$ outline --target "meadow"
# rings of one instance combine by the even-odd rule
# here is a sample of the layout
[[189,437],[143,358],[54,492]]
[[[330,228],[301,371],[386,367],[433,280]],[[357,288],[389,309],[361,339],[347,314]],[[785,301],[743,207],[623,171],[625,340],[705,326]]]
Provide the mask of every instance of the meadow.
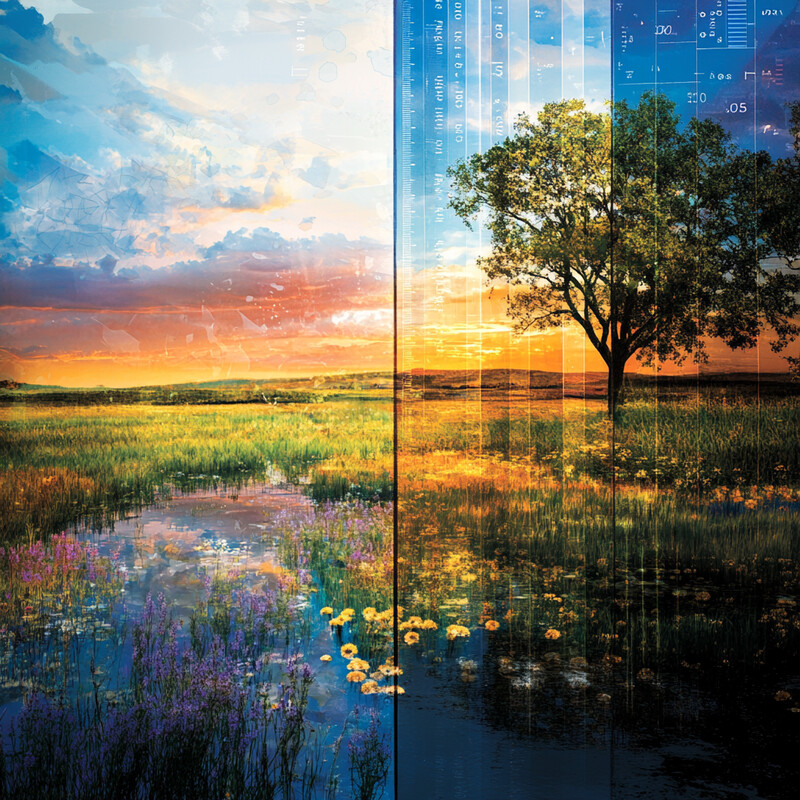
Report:
[[[591,746],[635,764],[635,753],[664,751],[664,769],[639,785],[627,784],[623,768],[615,771],[615,796],[625,797],[663,786],[663,797],[731,797],[755,787],[758,797],[791,797],[797,772],[787,744],[795,734],[800,701],[796,656],[800,642],[798,603],[800,549],[798,443],[800,405],[793,397],[747,398],[722,402],[712,392],[664,398],[632,397],[611,423],[598,400],[570,399],[530,402],[485,395],[480,405],[471,399],[411,401],[401,410],[398,476],[400,603],[423,600],[422,614],[467,632],[455,639],[451,669],[423,656],[427,668],[450,678],[452,703],[481,707],[481,718],[540,745]],[[476,750],[470,754],[513,796],[520,790],[493,769],[491,760]],[[418,758],[421,749],[408,748],[406,759]],[[444,758],[430,739],[424,745]],[[683,758],[669,755],[682,747]],[[406,791],[422,787],[409,781]]]
[[[523,753],[541,746],[624,752],[632,764],[646,748],[687,746],[680,760],[666,754],[646,775],[683,797],[725,797],[754,786],[761,797],[789,797],[798,776],[790,750],[800,710],[799,611],[800,404],[790,396],[722,398],[712,392],[631,397],[612,424],[598,399],[510,399],[497,392],[451,399],[402,398],[398,408],[398,480],[393,484],[392,400],[338,399],[316,404],[196,406],[15,406],[2,409],[4,546],[0,560],[0,615],[11,727],[6,729],[2,791],[54,797],[183,796],[376,798],[391,792],[392,716],[399,715],[400,794],[423,791],[429,778],[419,758],[467,759],[475,770],[492,771],[492,736],[511,731]],[[211,519],[223,529],[244,507],[239,495],[260,484],[295,488],[297,503],[246,533],[209,538]],[[120,531],[146,508],[174,507],[182,497],[198,521],[195,539],[173,523],[131,546]],[[131,601],[146,572],[181,577],[182,594]],[[436,722],[458,729],[464,714],[478,718],[485,740],[430,739]],[[401,695],[436,696],[436,707],[412,717],[422,726],[411,736],[401,735],[412,709]],[[616,771],[618,797],[635,796],[623,770]],[[498,791],[516,797],[512,776],[497,773]],[[395,492],[398,551],[394,559]]]
[[[0,407],[0,542],[43,536],[84,520],[96,526],[112,521],[117,514],[141,507],[174,493],[215,485],[237,485],[262,478],[275,468],[292,481],[309,480],[313,496],[320,498],[350,494],[387,499],[391,496],[391,398],[385,398],[369,402],[347,401],[307,404],[186,405],[170,406],[95,404],[66,406],[28,403]],[[322,465],[338,459],[334,474]]]

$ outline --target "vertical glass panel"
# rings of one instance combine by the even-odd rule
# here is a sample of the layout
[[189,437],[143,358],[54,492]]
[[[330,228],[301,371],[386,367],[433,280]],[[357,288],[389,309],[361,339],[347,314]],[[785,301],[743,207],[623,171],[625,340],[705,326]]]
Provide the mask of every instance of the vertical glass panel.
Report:
[[[626,365],[623,402],[615,416],[617,589],[614,604],[622,660],[614,709],[616,733],[615,792],[628,797],[646,789],[649,797],[719,795],[753,790],[757,796],[784,796],[797,774],[782,745],[790,725],[792,701],[786,688],[798,642],[786,627],[795,599],[787,594],[795,561],[796,508],[779,497],[793,494],[784,455],[797,452],[797,427],[793,421],[796,391],[790,373],[796,318],[796,245],[780,232],[797,224],[783,198],[798,175],[788,105],[797,94],[783,82],[783,59],[798,57],[793,3],[715,2],[614,5],[614,83],[615,309],[620,337],[637,347]],[[650,764],[628,755],[645,747]],[[781,762],[778,773],[762,764]]]
[[[556,313],[541,330],[523,313],[528,284],[493,257],[503,234],[490,228],[491,216],[481,209],[468,227],[468,175],[497,170],[497,192],[514,170],[509,159],[537,158],[522,151],[539,114],[565,113],[561,100],[600,114],[610,94],[610,15],[605,3],[408,2],[398,5],[397,135],[398,565],[400,604],[405,607],[399,652],[406,695],[398,705],[398,789],[401,796],[424,793],[444,797],[590,797],[598,783],[608,785],[610,770],[610,710],[591,673],[602,667],[607,641],[595,646],[596,628],[607,625],[591,604],[588,570],[610,572],[610,493],[598,475],[588,479],[582,467],[587,458],[609,472],[610,440],[605,414],[603,362],[587,346],[575,325]],[[583,128],[551,138],[575,164],[573,175],[585,184]],[[610,129],[607,117],[599,133],[607,149]],[[419,640],[411,628],[422,621]]]
[[399,646],[409,700],[398,707],[399,788],[448,796],[667,797],[789,796],[797,774],[785,745],[798,701],[794,686],[797,506],[796,344],[798,274],[797,136],[797,32],[795,3],[732,2],[509,3],[401,3],[399,12],[397,108],[398,586],[407,613],[430,619],[428,635]]

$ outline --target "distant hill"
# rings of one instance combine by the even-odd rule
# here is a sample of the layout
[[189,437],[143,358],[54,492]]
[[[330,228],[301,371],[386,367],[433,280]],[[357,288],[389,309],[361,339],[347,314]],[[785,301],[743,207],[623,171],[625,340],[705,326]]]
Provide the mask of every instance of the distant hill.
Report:
[[346,375],[320,376],[309,378],[252,380],[240,379],[120,388],[98,387],[75,388],[26,384],[5,380],[0,385],[0,403],[32,403],[103,405],[114,403],[149,403],[159,405],[261,403],[316,403],[339,397],[390,397],[392,389],[392,374],[375,372]]
[[[562,397],[603,398],[607,391],[607,374],[603,372],[569,373],[515,369],[491,369],[487,370],[414,370],[397,376],[398,390],[410,397],[421,396],[431,399],[435,398],[476,396],[479,391],[486,398],[497,397],[547,399]],[[783,396],[800,394],[800,384],[786,373],[716,372],[697,375],[645,375],[626,372],[625,382],[633,394],[650,394],[657,391],[661,397],[673,394],[685,395],[688,390],[700,388],[708,389],[721,388],[737,391],[748,395],[758,393]]]
[[[148,403],[165,405],[188,404],[276,403],[314,403],[343,398],[389,398],[394,382],[401,398],[450,399],[454,398],[513,399],[555,399],[563,397],[602,398],[606,396],[607,376],[604,372],[570,373],[517,369],[415,370],[397,375],[395,380],[390,372],[372,372],[258,380],[238,379],[123,388],[74,388],[25,384],[9,380],[0,381],[0,403],[26,402],[70,404]],[[707,392],[747,396],[797,396],[800,392],[800,384],[785,373],[718,372],[696,375],[646,375],[629,373],[624,377],[631,396],[685,396],[689,392],[701,389]]]

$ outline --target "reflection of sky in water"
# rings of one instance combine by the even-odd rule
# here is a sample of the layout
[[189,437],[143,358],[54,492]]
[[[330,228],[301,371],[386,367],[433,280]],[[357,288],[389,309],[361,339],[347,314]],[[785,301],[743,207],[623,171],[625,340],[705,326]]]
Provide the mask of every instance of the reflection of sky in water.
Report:
[[[174,615],[184,621],[184,632],[192,610],[207,599],[207,580],[215,574],[224,575],[234,570],[240,574],[245,588],[253,591],[277,589],[281,570],[278,551],[279,537],[272,532],[279,518],[282,526],[307,516],[312,503],[305,495],[280,487],[257,484],[236,490],[204,491],[176,498],[157,507],[145,510],[140,516],[117,523],[112,531],[105,532],[100,541],[101,552],[109,553],[122,546],[121,560],[126,571],[125,600],[128,612],[135,618],[149,595],[163,594],[172,605]],[[316,675],[310,692],[309,719],[339,726],[357,698],[361,701],[358,688],[344,682],[340,668],[320,664],[319,655],[339,651],[325,619],[317,611],[324,603],[313,594],[297,596],[296,608],[302,613],[311,608],[312,633],[308,641],[296,637],[289,647],[292,652],[301,652]],[[279,646],[269,661],[277,665],[284,662]],[[374,701],[389,708],[390,703],[381,698]]]
[[233,491],[204,491],[176,498],[142,512],[139,516],[116,523],[112,531],[103,532],[99,541],[101,553],[109,554],[121,546],[121,561],[126,573],[126,594],[129,607],[140,608],[148,594],[163,593],[175,606],[176,613],[186,618],[193,607],[206,598],[205,576],[237,569],[241,572],[249,589],[265,585],[274,590],[280,570],[277,551],[278,539],[269,532],[279,514],[284,520],[291,519],[293,512],[307,511],[311,503],[302,494],[275,487],[256,485]]
[[[237,588],[255,592],[279,589],[280,568],[276,527],[306,519],[313,505],[307,496],[283,486],[258,484],[229,490],[204,490],[170,499],[87,537],[99,550],[100,555],[115,560],[124,578],[124,591],[111,612],[107,607],[85,606],[86,623],[74,645],[78,676],[85,690],[90,685],[88,667],[93,657],[103,693],[126,687],[132,658],[130,635],[132,622],[138,619],[148,596],[163,594],[180,624],[179,637],[188,642],[191,612],[207,600],[211,577],[236,571],[241,576]],[[339,657],[339,645],[319,610],[326,600],[315,593],[297,595],[295,608],[311,620],[311,634],[301,638],[298,623],[289,642],[279,635],[268,662],[275,666],[272,683],[277,684],[287,653],[298,653],[311,666],[315,679],[310,692],[307,714],[309,721],[331,726],[330,745],[356,703],[384,710],[384,731],[391,730],[391,701],[384,696],[362,697],[358,685],[344,682],[345,660]],[[4,713],[0,729],[7,736],[11,720],[21,712],[23,685],[8,679],[0,689],[0,708]],[[320,656],[329,652],[335,657],[331,664],[320,663]],[[91,628],[98,630],[96,646],[92,644]],[[60,624],[54,619],[54,634]]]

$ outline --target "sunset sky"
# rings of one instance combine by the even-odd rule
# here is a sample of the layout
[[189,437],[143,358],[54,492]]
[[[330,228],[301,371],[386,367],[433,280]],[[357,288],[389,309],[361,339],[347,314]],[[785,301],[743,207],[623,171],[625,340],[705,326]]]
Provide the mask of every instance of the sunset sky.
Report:
[[391,2],[235,0],[42,0],[29,9],[12,0],[0,3],[2,193],[0,255],[0,378],[67,385],[119,385],[392,368],[391,11]]
[[[744,18],[726,12],[727,7],[685,0],[662,4],[600,0],[466,0],[462,3],[415,0],[404,6],[402,52],[397,76],[404,105],[397,118],[398,163],[398,330],[401,370],[423,367],[464,369],[510,367],[573,372],[605,370],[605,365],[573,321],[555,330],[514,336],[505,314],[505,286],[487,287],[475,259],[492,251],[487,215],[469,230],[447,205],[447,168],[458,160],[486,150],[514,133],[512,125],[521,111],[534,119],[546,103],[579,97],[592,112],[603,112],[612,96],[635,105],[647,90],[668,96],[685,122],[694,115],[720,122],[744,148],[769,150],[775,158],[793,152],[786,102],[800,99],[800,84],[788,78],[800,70],[800,13],[796,0],[776,0],[769,13],[755,13],[751,2]],[[661,364],[664,372],[725,371],[786,371],[786,361],[772,352],[766,335],[755,349],[732,351],[719,342],[708,342],[708,363]],[[645,369],[633,358],[626,365],[629,371]]]
[[[393,357],[393,51],[392,2],[379,0],[37,0],[30,7],[15,0],[0,0],[0,378],[41,384],[118,386],[238,378],[246,379],[392,369]],[[489,238],[469,235],[449,211],[437,218],[447,187],[441,176],[451,162],[506,135],[516,114],[566,96],[580,96],[598,110],[610,94],[610,6],[602,0],[549,0],[509,3],[492,5],[509,10],[505,37],[498,46],[493,17],[481,17],[488,49],[477,35],[468,40],[468,86],[463,138],[456,147],[452,125],[442,155],[415,159],[421,224],[412,230],[418,261],[399,277],[414,289],[399,303],[401,352],[409,368],[510,367],[568,371],[601,370],[602,363],[574,327],[522,337],[512,335],[505,313],[504,286],[488,287],[474,262]],[[785,364],[764,346],[759,354],[712,350],[714,368],[781,370]],[[435,61],[418,59],[414,79],[429,82]],[[487,81],[488,64],[504,58],[505,80]],[[466,0],[467,16],[477,25],[478,0]],[[435,26],[435,2],[417,23]],[[433,132],[422,126],[427,148],[435,146]],[[501,101],[503,126],[498,134],[496,103]],[[641,66],[646,49],[627,56]],[[644,24],[634,13],[627,25]],[[433,126],[433,115],[417,118]]]

